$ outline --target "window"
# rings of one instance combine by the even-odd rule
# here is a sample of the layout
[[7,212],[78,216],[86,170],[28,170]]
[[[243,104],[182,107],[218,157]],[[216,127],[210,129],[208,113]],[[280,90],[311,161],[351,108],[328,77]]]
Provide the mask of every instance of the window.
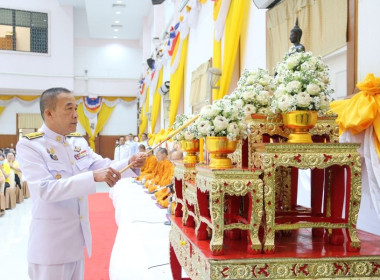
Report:
[[44,13],[0,8],[0,50],[9,50],[29,52],[40,53],[48,53],[48,14]]

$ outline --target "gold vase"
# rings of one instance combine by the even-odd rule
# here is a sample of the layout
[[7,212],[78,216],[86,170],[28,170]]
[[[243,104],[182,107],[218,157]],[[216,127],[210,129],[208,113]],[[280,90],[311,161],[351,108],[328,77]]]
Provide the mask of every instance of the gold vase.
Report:
[[182,150],[186,152],[186,154],[183,160],[183,161],[185,164],[194,165],[199,162],[199,158],[197,154],[198,151],[199,153],[199,139],[195,139],[193,140],[182,140],[181,142],[181,146]]
[[211,155],[210,158],[210,162],[209,167],[213,169],[227,169],[232,167],[232,162],[230,158],[228,158],[228,154],[233,153],[236,149],[238,140],[234,141],[230,140],[226,137],[217,137],[207,136],[206,139],[206,148]]
[[290,134],[288,138],[288,143],[313,143],[311,135],[308,131],[315,126],[317,121],[318,117],[317,111],[303,110],[298,110],[283,114],[283,119],[284,125],[288,128],[293,130],[293,133]]

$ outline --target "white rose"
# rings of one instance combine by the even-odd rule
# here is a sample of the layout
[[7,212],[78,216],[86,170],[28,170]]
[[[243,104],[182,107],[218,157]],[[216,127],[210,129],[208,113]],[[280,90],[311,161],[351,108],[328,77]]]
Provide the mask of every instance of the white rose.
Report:
[[309,94],[305,92],[301,92],[296,95],[297,102],[297,106],[304,108],[305,108],[309,107],[311,102],[312,102],[312,99]]
[[203,136],[210,135],[209,133],[211,132],[211,123],[209,121],[205,120],[198,122],[198,130]]
[[294,55],[290,56],[287,60],[286,62],[287,68],[291,70],[295,68],[298,64],[299,62],[298,58],[295,53]]
[[244,101],[242,99],[238,99],[234,101],[234,103],[235,107],[240,109],[244,107]]
[[319,86],[315,84],[312,83],[308,85],[306,89],[306,90],[310,95],[315,96],[313,95],[317,95],[319,94],[321,90]]
[[248,104],[244,106],[245,115],[248,116],[252,114],[255,114],[257,110],[255,106],[251,104]]
[[278,107],[281,112],[286,112],[290,109],[291,105],[291,100],[290,96],[286,95],[283,95],[279,98],[278,103]]
[[228,124],[228,120],[223,116],[217,116],[213,121],[214,126],[215,128],[215,132],[219,132],[227,128]]
[[248,77],[246,81],[246,84],[250,85],[254,83],[255,83],[256,79],[256,77],[252,75],[248,76]]
[[193,140],[194,138],[194,136],[191,132],[187,131],[184,133],[184,139],[187,140]]
[[292,81],[290,82],[289,82],[287,86],[286,85],[286,89],[289,91],[287,92],[299,92],[301,90],[302,84],[298,81]]
[[227,127],[227,133],[229,134],[238,135],[239,133],[239,127],[236,122],[231,122],[233,123],[229,123]]
[[245,101],[246,102],[253,102],[255,100],[256,96],[256,92],[253,90],[248,90],[243,92],[242,97]]
[[321,95],[320,104],[320,109],[323,110],[327,110],[329,109],[329,105],[330,101],[328,97],[324,95],[322,97]]
[[260,91],[256,98],[258,102],[262,105],[268,105],[270,100],[270,95],[268,91]]
[[270,109],[267,107],[263,107],[258,109],[258,114],[265,115],[269,115]]

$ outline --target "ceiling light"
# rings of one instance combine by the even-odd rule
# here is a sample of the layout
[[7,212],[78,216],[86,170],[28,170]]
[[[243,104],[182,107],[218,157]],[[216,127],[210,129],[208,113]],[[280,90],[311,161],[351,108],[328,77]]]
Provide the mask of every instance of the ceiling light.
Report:
[[117,24],[121,22],[119,20],[115,20],[114,23]]
[[115,32],[118,32],[120,30],[118,29],[114,29]]
[[118,36],[113,36],[114,39],[118,39]]
[[116,11],[115,14],[120,15],[122,13],[120,11]]
[[115,1],[119,4],[121,4],[123,2],[120,0]]
[[118,4],[112,4],[112,7],[115,8],[125,8],[126,6],[127,5],[120,3],[116,3]]

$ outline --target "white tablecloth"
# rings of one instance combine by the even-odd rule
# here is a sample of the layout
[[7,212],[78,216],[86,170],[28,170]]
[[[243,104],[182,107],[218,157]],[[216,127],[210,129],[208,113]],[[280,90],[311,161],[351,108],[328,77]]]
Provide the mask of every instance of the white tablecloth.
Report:
[[[172,279],[170,266],[166,265],[149,269],[149,267],[162,264],[169,263],[169,236],[170,226],[165,225],[167,209],[159,209],[156,205],[156,201],[151,198],[152,195],[147,194],[141,185],[134,184],[130,178],[120,180],[110,192],[110,197],[112,198],[115,209],[115,217],[118,228],[117,234],[111,256],[109,274],[111,280],[123,280],[127,279],[140,280],[161,280]],[[148,222],[157,222],[155,223],[146,223]]]

